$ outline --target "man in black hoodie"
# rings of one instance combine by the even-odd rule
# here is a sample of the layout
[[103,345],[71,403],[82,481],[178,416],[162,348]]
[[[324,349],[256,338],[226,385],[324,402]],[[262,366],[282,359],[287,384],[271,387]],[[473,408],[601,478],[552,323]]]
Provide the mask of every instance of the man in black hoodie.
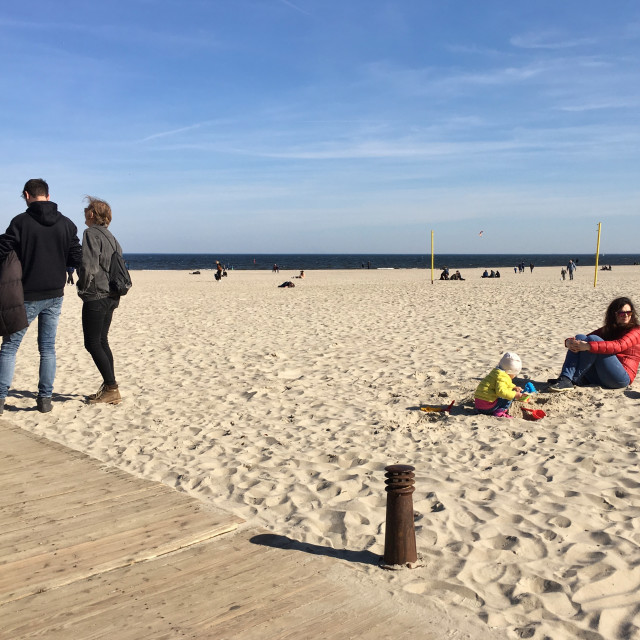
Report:
[[[65,287],[67,266],[79,268],[82,262],[82,250],[77,234],[77,229],[73,222],[58,211],[56,204],[50,201],[47,182],[40,179],[31,179],[24,186],[22,195],[28,206],[27,210],[13,219],[4,234],[0,236],[0,263],[11,250],[15,251],[22,265],[25,306],[29,323],[38,317],[38,345],[40,357],[38,395],[36,401],[38,410],[44,413],[52,410],[51,399],[56,366],[55,340]],[[0,350],[0,415],[3,411],[5,400],[13,378],[17,351],[26,332],[26,328],[3,338]]]

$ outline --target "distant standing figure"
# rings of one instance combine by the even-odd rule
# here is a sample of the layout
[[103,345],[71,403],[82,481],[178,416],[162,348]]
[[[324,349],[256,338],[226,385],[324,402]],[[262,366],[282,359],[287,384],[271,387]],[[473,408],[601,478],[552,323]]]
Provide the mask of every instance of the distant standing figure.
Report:
[[534,264],[532,263],[530,263],[530,272],[532,273],[534,268]]
[[567,266],[567,270],[569,274],[569,279],[573,281],[573,276],[575,269],[576,271],[576,266],[573,260],[571,258]]
[[214,275],[216,281],[220,281],[223,273],[223,268],[219,261],[216,261],[216,272]]
[[66,271],[67,271],[67,284],[73,285],[74,283],[73,272],[74,274],[74,267],[68,267]]
[[566,273],[567,273],[564,267],[561,270],[561,275],[563,282],[566,278]]
[[272,270],[275,273],[279,273],[279,268],[277,264],[274,264]]
[[110,272],[111,260],[115,251],[122,256],[122,248],[108,228],[112,218],[111,208],[107,202],[87,195],[88,206],[84,209],[86,228],[83,235],[82,264],[78,271],[77,293],[83,301],[82,322],[85,349],[89,352],[103,380],[97,392],[88,396],[86,401],[90,404],[120,404],[121,397],[115,374],[113,355],[109,345],[108,336],[114,311],[119,305],[120,297],[112,292],[110,286]]
[[514,274],[517,274],[518,270],[516,266],[514,266]]

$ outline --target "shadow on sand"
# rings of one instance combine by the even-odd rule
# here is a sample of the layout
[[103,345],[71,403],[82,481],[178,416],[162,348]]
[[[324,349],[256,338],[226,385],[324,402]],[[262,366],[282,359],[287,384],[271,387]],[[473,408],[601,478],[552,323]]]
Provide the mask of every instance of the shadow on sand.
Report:
[[336,549],[309,543],[300,542],[278,534],[259,534],[251,538],[250,542],[254,544],[276,548],[298,551],[314,555],[321,555],[342,560],[349,562],[378,566],[381,557],[367,550],[359,551],[354,551],[343,549]]

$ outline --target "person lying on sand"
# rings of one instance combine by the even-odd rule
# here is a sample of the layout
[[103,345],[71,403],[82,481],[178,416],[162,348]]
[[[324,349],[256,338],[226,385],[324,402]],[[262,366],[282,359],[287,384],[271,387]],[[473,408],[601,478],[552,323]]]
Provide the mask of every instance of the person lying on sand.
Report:
[[559,378],[550,385],[549,390],[555,392],[563,392],[574,388],[574,385],[592,384],[611,389],[617,389],[629,386],[636,376],[640,360],[640,328],[638,318],[632,301],[625,296],[613,300],[607,308],[604,326],[587,335],[581,334],[565,339],[565,346],[568,350]]

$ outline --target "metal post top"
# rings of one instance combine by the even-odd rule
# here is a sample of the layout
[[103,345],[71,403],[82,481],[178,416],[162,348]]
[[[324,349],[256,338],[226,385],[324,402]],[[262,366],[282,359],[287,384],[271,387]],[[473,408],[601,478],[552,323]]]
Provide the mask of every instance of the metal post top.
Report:
[[399,464],[395,464],[397,465],[392,465],[385,467],[385,471],[391,473],[404,473],[413,472],[416,468],[410,465]]

